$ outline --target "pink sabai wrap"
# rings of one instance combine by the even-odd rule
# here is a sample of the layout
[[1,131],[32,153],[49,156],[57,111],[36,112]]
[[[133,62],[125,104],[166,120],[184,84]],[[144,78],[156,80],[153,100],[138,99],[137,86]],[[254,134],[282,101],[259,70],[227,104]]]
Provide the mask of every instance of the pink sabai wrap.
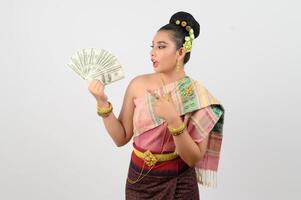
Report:
[[[192,138],[196,143],[200,143],[207,137],[209,137],[206,152],[202,160],[199,161],[195,166],[198,183],[204,186],[211,187],[217,187],[217,173],[220,156],[222,141],[223,137],[224,109],[218,100],[199,82],[186,75],[184,78],[153,90],[157,94],[162,95],[170,93],[178,113],[184,122],[188,132]],[[164,141],[166,134],[168,135],[167,123],[161,118],[155,115],[153,105],[155,98],[147,92],[143,97],[134,98],[135,108],[133,120],[134,132],[134,143],[141,148],[156,152],[160,151],[164,142],[164,152],[175,151],[175,145],[172,137],[168,137],[167,141]]]

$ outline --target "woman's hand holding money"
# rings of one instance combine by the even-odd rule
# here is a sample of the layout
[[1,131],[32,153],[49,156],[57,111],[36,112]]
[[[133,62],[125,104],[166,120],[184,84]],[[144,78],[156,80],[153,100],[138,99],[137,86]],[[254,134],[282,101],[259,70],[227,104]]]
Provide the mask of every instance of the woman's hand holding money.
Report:
[[88,89],[90,92],[95,98],[99,107],[107,107],[109,106],[108,102],[108,98],[106,94],[104,92],[105,87],[103,83],[99,80],[92,80],[89,85]]

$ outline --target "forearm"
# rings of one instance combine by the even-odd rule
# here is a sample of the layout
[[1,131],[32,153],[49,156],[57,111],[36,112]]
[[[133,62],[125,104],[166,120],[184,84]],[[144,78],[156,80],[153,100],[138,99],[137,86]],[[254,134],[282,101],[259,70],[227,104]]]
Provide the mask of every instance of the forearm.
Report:
[[[193,166],[200,160],[201,160],[202,156],[201,152],[198,146],[193,140],[189,134],[186,128],[185,128],[183,133],[177,136],[173,136],[173,137],[175,143],[176,149],[181,158],[190,166],[192,167]],[[181,118],[178,116],[172,120],[168,122],[168,126],[173,127],[178,127],[183,123]]]
[[[103,122],[107,131],[117,146],[121,146],[127,143],[128,141],[126,137],[126,134],[123,126],[116,116],[114,115],[113,111],[106,117],[102,117]],[[109,105],[107,104],[97,104],[102,107],[106,107]]]

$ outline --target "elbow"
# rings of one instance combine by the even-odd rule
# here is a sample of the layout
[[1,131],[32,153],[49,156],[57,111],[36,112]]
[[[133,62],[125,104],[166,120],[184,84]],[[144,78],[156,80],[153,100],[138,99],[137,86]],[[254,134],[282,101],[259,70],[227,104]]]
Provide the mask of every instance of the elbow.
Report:
[[200,161],[198,160],[191,160],[193,161],[189,161],[185,163],[190,167],[195,167],[195,165]]
[[195,158],[185,161],[188,166],[191,167],[195,167],[195,165],[203,159],[204,155],[203,153],[200,154],[195,157]]
[[194,167],[198,161],[198,160],[194,158],[195,159],[192,158],[188,159],[184,159],[182,158],[189,167]]
[[127,144],[129,141],[130,140],[126,139],[123,141],[115,141],[115,145],[118,147],[121,147]]
[[119,143],[115,143],[116,145],[116,147],[121,147],[125,145],[120,143]]
[[186,164],[190,167],[194,167],[196,163],[190,162],[186,162]]
[[125,145],[127,143],[121,142],[115,142],[115,144],[117,147],[121,147]]

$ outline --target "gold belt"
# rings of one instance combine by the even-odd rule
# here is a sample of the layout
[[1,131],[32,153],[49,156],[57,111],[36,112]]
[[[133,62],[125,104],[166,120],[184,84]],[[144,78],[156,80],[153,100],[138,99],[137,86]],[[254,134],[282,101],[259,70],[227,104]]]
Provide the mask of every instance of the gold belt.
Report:
[[154,165],[158,162],[168,161],[173,159],[177,157],[178,156],[176,152],[165,154],[153,154],[148,150],[144,152],[142,152],[134,148],[134,150],[133,150],[137,157],[143,159],[148,166],[152,166]]

